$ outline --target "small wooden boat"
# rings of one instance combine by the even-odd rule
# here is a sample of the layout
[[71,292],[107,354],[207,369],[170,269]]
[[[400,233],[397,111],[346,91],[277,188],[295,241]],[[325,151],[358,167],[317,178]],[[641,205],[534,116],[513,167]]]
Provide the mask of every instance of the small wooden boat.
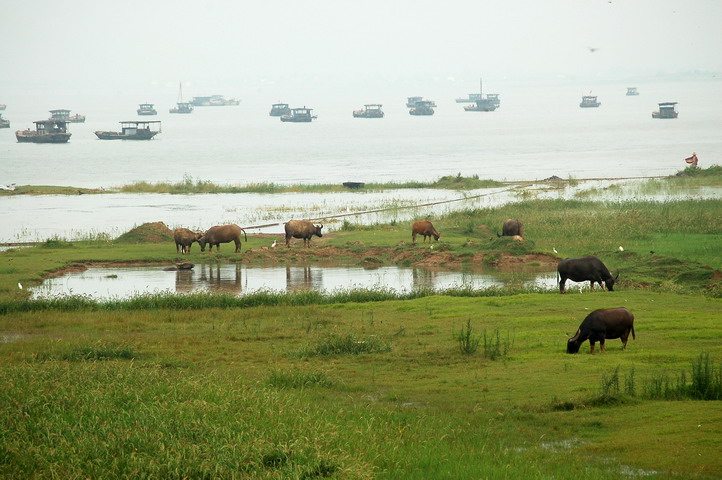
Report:
[[358,110],[353,110],[353,118],[384,118],[384,113],[381,108],[383,106],[380,104],[365,104],[364,109]]
[[675,108],[675,105],[679,102],[664,102],[659,104],[659,110],[652,113],[652,118],[667,119],[673,119],[678,117],[678,113]]
[[71,123],[84,123],[86,118],[84,115],[76,114],[72,116],[70,114],[70,110],[64,109],[58,109],[54,110],[50,110],[51,115],[50,120],[58,120],[65,121]]
[[468,105],[464,106],[464,111],[479,112],[485,112],[494,111],[498,108],[500,103],[499,98],[499,94],[489,94],[485,96],[483,94],[482,81],[480,78],[480,92],[475,96],[474,105]]
[[594,108],[598,107],[602,104],[601,103],[597,101],[597,96],[586,95],[582,97],[582,101],[579,106],[582,108]]
[[291,109],[290,109],[288,104],[284,103],[277,103],[272,105],[269,115],[275,117],[280,117],[284,115],[287,115],[291,113]]
[[226,99],[221,95],[214,95],[210,96],[193,97],[190,103],[194,106],[234,106],[240,104],[240,100],[232,99]]
[[312,114],[312,109],[304,107],[301,108],[295,108],[291,109],[291,113],[281,116],[280,119],[283,122],[302,122],[306,123],[312,121],[318,117]]
[[427,116],[434,115],[434,111],[432,107],[436,104],[432,101],[426,100],[422,100],[415,103],[414,107],[410,109],[409,114],[416,116]]
[[9,128],[10,126],[10,121],[2,117],[2,114],[0,114],[0,128]]
[[144,103],[143,104],[139,104],[139,108],[137,110],[137,114],[141,116],[152,116],[157,115],[157,111],[154,108],[154,104]]
[[151,140],[156,134],[161,133],[160,125],[162,121],[125,121],[121,123],[121,132],[109,131],[98,131],[94,132],[99,139],[104,140]]
[[4,104],[0,104],[0,111],[4,110],[6,109],[6,105]]
[[29,129],[16,131],[16,137],[18,142],[23,143],[67,143],[71,135],[67,130],[67,126],[68,122],[63,120],[55,120],[50,119],[32,122],[37,126],[35,131]]
[[169,109],[169,113],[174,114],[191,114],[193,111],[193,105],[189,102],[183,102],[182,93],[182,84],[179,83],[179,93],[177,101],[177,107]]

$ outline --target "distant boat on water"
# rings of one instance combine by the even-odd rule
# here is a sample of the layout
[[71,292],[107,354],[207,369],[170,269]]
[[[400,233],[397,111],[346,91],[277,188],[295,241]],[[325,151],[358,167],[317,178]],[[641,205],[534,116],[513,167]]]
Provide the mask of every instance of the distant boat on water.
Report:
[[16,131],[16,138],[19,143],[67,143],[72,134],[67,131],[67,127],[68,121],[48,119],[32,122],[37,126],[34,131],[30,129]]
[[0,114],[0,128],[9,128],[10,126],[10,121],[2,117],[2,114]]
[[434,102],[429,100],[420,100],[422,101],[417,101],[413,108],[410,109],[409,114],[415,116],[429,116],[434,115],[435,112],[432,107],[436,106]]
[[675,108],[675,105],[679,102],[663,102],[658,104],[660,110],[652,112],[652,118],[667,119],[674,119],[678,117],[678,113]]
[[50,120],[60,120],[65,121],[71,123],[84,123],[86,119],[85,115],[76,114],[72,116],[70,114],[70,110],[64,109],[58,109],[54,110],[50,110],[51,115]]
[[207,96],[193,97],[190,103],[194,106],[198,107],[201,106],[235,106],[240,104],[240,100],[232,99],[226,99],[221,95],[213,95],[211,96]]
[[578,105],[582,108],[594,108],[598,107],[602,104],[601,103],[597,101],[597,96],[587,95],[586,95],[582,97],[582,102]]
[[3,110],[7,109],[6,108],[6,104],[0,104],[0,111]]
[[305,106],[301,108],[292,108],[290,114],[281,115],[280,120],[284,122],[308,123],[317,118],[317,116],[311,114],[313,109],[307,108]]
[[124,121],[119,123],[121,124],[121,131],[95,131],[96,136],[102,140],[149,140],[162,131],[160,130],[161,121]]
[[174,114],[189,114],[193,112],[193,107],[191,103],[187,102],[183,102],[182,91],[182,85],[179,81],[179,93],[177,101],[177,107],[169,109],[169,113]]
[[475,95],[474,105],[463,106],[465,111],[484,112],[494,111],[500,106],[499,94],[490,94],[483,96],[482,79],[480,79],[480,90],[479,94]]
[[280,117],[291,113],[291,109],[290,109],[288,104],[284,103],[277,103],[272,105],[269,115],[275,117]]
[[359,110],[353,110],[353,118],[384,118],[384,113],[382,109],[381,110],[382,105],[380,104],[366,104],[363,109]]
[[435,102],[433,101],[428,100],[424,100],[424,98],[419,96],[415,96],[413,97],[409,97],[407,98],[407,102],[406,104],[407,108],[414,108],[418,102],[429,102],[429,106],[431,107],[435,107],[437,106]]
[[626,97],[627,96],[638,96],[639,94],[637,87],[627,87]]
[[157,111],[154,108],[154,104],[144,103],[143,104],[139,104],[139,108],[137,110],[137,114],[140,116],[152,116],[157,115]]

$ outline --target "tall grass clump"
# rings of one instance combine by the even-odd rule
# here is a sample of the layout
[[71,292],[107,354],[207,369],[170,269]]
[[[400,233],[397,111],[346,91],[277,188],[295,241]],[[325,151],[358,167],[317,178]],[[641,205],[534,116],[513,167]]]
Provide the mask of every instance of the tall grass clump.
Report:
[[305,372],[298,369],[273,369],[269,374],[266,381],[268,385],[276,388],[295,389],[318,386],[323,387],[327,387],[331,386],[335,383],[323,372]]
[[315,344],[304,347],[298,352],[298,356],[303,358],[307,357],[318,356],[347,355],[358,355],[368,353],[383,353],[391,351],[390,345],[382,341],[377,336],[358,337],[352,334],[340,335],[330,334],[319,339]]
[[465,355],[471,355],[476,353],[482,337],[473,335],[473,330],[470,319],[467,319],[466,328],[462,325],[461,329],[456,336],[456,339],[461,353]]
[[90,361],[133,360],[139,357],[138,353],[132,345],[120,345],[103,341],[99,341],[91,345],[80,345],[71,347],[69,350],[61,352],[44,352],[35,356],[36,360],[41,361],[59,360],[73,362]]
[[488,335],[486,329],[483,334],[483,349],[484,357],[494,361],[501,359],[506,360],[514,342],[514,338],[507,333],[506,337],[503,341],[498,328],[496,328],[493,333],[489,334]]

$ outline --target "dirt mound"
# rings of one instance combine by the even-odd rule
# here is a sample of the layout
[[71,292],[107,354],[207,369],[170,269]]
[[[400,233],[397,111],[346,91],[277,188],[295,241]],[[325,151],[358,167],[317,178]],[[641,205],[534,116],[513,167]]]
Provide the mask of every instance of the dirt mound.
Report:
[[162,222],[154,222],[150,223],[145,223],[119,236],[115,241],[117,243],[136,244],[141,243],[156,243],[173,242],[174,240],[172,231]]

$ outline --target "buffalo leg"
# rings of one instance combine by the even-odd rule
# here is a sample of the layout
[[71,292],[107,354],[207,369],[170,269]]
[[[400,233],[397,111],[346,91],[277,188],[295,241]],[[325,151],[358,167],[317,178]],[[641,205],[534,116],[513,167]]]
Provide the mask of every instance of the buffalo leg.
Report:
[[566,278],[562,276],[559,284],[560,292],[561,294],[565,294],[565,286]]
[[594,342],[590,340],[590,354],[594,354],[595,344]]
[[416,232],[412,233],[412,243],[415,243],[416,239],[416,233],[414,233]]
[[601,353],[606,353],[605,346],[605,340],[603,339],[600,340],[600,345]]
[[235,251],[235,253],[239,253],[241,250],[241,244],[240,240],[234,240],[236,248]]

